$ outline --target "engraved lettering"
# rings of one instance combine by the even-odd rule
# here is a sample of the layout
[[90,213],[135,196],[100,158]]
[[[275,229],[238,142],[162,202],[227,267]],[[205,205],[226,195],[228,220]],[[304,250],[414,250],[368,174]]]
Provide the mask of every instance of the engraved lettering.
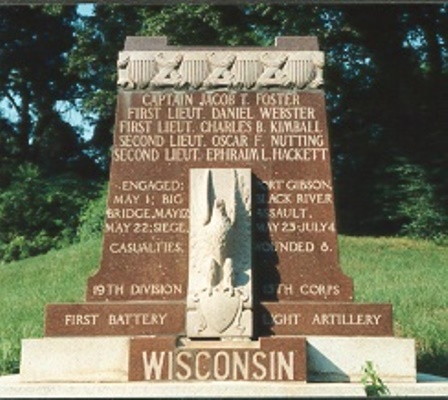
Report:
[[79,325],[83,326],[88,325],[96,325],[99,317],[99,314],[68,314],[64,316],[64,325]]
[[316,313],[312,319],[312,325],[341,325],[346,326],[353,325],[357,326],[358,325],[378,325],[383,315],[377,314],[355,314],[347,313],[349,314],[339,313],[324,313],[320,314]]
[[173,378],[182,381],[195,379],[200,381],[211,380],[223,381],[230,380],[244,380],[261,381],[267,379],[273,381],[293,381],[295,377],[295,351],[272,351],[226,350],[210,351],[205,349],[198,351],[180,350],[176,353],[164,351],[142,351],[141,358],[143,365],[144,379],[148,381],[165,380]]

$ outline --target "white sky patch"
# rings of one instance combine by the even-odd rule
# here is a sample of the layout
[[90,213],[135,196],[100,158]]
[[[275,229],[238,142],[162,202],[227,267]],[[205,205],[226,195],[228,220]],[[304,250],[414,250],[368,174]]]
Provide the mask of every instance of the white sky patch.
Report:
[[58,101],[56,104],[56,109],[60,114],[63,120],[80,131],[82,137],[85,141],[92,139],[93,133],[95,126],[93,122],[92,124],[91,118],[88,118],[80,112],[78,111],[76,107],[69,103],[64,101]]
[[81,16],[92,16],[94,13],[94,4],[90,3],[82,3],[84,4],[79,4],[77,7],[77,13]]
[[18,121],[18,115],[16,111],[11,105],[10,101],[5,98],[0,101],[0,117],[6,118],[7,119],[13,123],[19,122]]
[[[77,107],[65,101],[57,101],[55,107],[57,111],[61,116],[62,119],[77,129],[85,141],[89,140],[92,138],[95,125],[92,118],[88,118],[79,111]],[[10,101],[5,98],[0,101],[0,117],[7,119],[14,124],[19,122],[19,116],[16,110],[12,107]]]

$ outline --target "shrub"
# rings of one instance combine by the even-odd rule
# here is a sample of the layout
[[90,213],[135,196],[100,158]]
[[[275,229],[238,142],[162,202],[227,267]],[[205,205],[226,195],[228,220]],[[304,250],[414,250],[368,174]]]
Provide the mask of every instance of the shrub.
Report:
[[7,262],[20,259],[46,252],[53,248],[61,248],[71,243],[76,236],[80,211],[91,197],[95,190],[95,186],[78,178],[73,175],[67,174],[50,177],[43,177],[38,167],[28,163],[20,166],[14,172],[10,183],[0,194],[0,261]]
[[107,184],[102,190],[99,197],[89,201],[81,213],[80,218],[80,223],[77,234],[80,241],[84,241],[100,237],[104,228],[106,209],[108,189]]
[[405,159],[399,159],[397,163],[387,171],[390,178],[389,184],[383,188],[383,195],[380,197],[385,199],[384,213],[390,221],[395,221],[399,228],[399,234],[416,238],[430,239],[442,244],[448,240],[448,214],[446,208],[442,207],[443,201],[437,193],[436,186],[432,181],[422,166],[412,163]]

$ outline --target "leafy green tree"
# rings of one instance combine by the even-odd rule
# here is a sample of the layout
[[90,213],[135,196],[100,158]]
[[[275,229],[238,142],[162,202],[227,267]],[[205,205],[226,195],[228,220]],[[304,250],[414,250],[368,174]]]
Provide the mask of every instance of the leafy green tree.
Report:
[[110,160],[109,153],[112,142],[115,106],[116,88],[116,68],[117,54],[122,49],[125,38],[129,35],[135,35],[140,25],[137,14],[137,8],[124,6],[102,6],[96,5],[92,15],[78,17],[74,23],[76,44],[71,48],[68,59],[68,69],[70,73],[76,76],[79,89],[78,97],[84,118],[92,121],[95,125],[93,136],[87,144],[89,152],[95,159],[106,177]]
[[[448,87],[447,57],[448,27],[447,5],[320,6],[308,5],[241,5],[225,6],[180,4],[176,6],[127,7],[96,5],[94,14],[78,21],[76,25],[76,43],[70,54],[70,71],[77,76],[83,95],[83,110],[96,118],[97,124],[89,151],[101,160],[106,171],[113,127],[117,54],[128,35],[167,35],[171,44],[186,45],[271,45],[277,35],[317,35],[326,54],[326,91],[328,105],[339,223],[342,232],[354,234],[395,234],[407,231],[403,228],[413,221],[399,217],[398,206],[389,214],[390,198],[395,197],[403,203],[406,192],[391,183],[406,176],[405,169],[400,168],[396,160],[405,160],[423,172],[413,175],[414,182],[422,188],[430,184],[433,195],[428,198],[427,206],[442,217],[447,214],[448,183],[444,177],[447,161],[448,137],[445,133],[448,126],[446,103]],[[433,230],[441,230],[436,223]],[[418,218],[410,213],[407,218]]]
[[9,113],[2,113],[8,129],[0,134],[4,137],[6,132],[8,139],[7,156],[18,163],[25,161],[33,162],[50,171],[94,168],[83,152],[82,139],[77,131],[62,119],[61,104],[72,102],[76,99],[77,83],[76,76],[67,71],[67,55],[74,45],[73,22],[76,17],[75,7],[3,7],[0,14],[0,62],[2,66],[0,73],[0,99],[10,107]]
[[37,254],[68,243],[75,238],[78,221],[78,213],[89,198],[94,187],[90,180],[97,177],[97,169],[93,160],[88,156],[80,133],[63,118],[61,107],[75,104],[78,89],[76,76],[67,70],[67,55],[74,45],[73,24],[76,19],[75,7],[48,6],[44,7],[4,7],[0,13],[0,99],[5,107],[0,114],[0,260],[7,261]]
[[75,239],[79,221],[79,215],[81,211],[96,190],[96,186],[71,174],[59,175],[55,177],[50,177],[43,175],[41,170],[33,164],[23,163],[13,172],[10,185],[0,193],[0,261],[9,261],[35,255],[49,250],[53,248],[60,248],[70,243]]
[[77,235],[80,241],[90,240],[89,239],[102,237],[101,236],[104,230],[106,211],[108,189],[108,185],[104,185],[106,186],[99,192],[99,196],[89,201],[85,206],[81,212],[79,220],[79,226],[77,231]]
[[112,6],[96,5],[92,15],[81,17],[75,26],[77,42],[70,53],[69,62],[69,71],[79,77],[78,81],[81,88],[82,108],[86,116],[92,118],[96,125],[90,144],[90,150],[100,162],[103,170],[107,171],[110,162],[109,153],[112,142],[116,92],[116,63],[118,52],[123,49],[126,36],[144,35],[153,36],[169,36],[170,44],[193,45],[255,44],[254,34],[250,21],[246,16],[244,8],[235,6],[221,7],[206,5],[182,5],[166,7],[159,6],[145,7]]
[[398,159],[395,163],[389,166],[385,172],[388,179],[379,184],[377,189],[380,194],[379,198],[383,212],[383,217],[403,235],[414,237],[434,240],[441,244],[448,243],[448,216],[443,207],[444,199],[437,195],[436,190],[437,184],[430,179],[423,167],[411,163],[405,159]]
[[[388,172],[392,166],[397,167],[396,160],[405,160],[426,172],[414,176],[420,186],[430,185],[434,187],[435,196],[441,200],[446,199],[447,182],[441,173],[442,165],[448,165],[447,148],[447,138],[442,132],[448,128],[448,113],[444,112],[448,85],[447,56],[446,48],[448,15],[446,6],[416,6],[347,7],[341,14],[341,25],[345,34],[341,45],[342,49],[332,71],[335,80],[329,83],[339,95],[332,105],[333,138],[339,215],[343,231],[356,234],[396,234],[404,231],[397,218],[391,218],[383,212],[391,195],[406,196],[405,192],[387,181],[392,177]],[[434,212],[447,215],[448,209],[444,206]],[[406,168],[395,168],[395,174],[405,173]],[[389,187],[389,195],[377,188]],[[429,209],[436,206],[430,200],[426,205]],[[357,60],[360,65],[353,67],[353,60]],[[415,201],[401,197],[400,201]],[[437,225],[432,225],[435,231],[441,228]],[[330,45],[330,48],[337,49],[338,45]],[[408,218],[419,218],[410,214]]]

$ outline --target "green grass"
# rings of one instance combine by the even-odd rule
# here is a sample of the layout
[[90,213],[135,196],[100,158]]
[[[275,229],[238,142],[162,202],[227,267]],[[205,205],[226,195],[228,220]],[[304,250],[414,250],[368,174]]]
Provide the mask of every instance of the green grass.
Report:
[[[448,248],[438,246],[432,243],[407,239],[340,237],[341,266],[345,273],[355,280],[355,302],[393,303],[394,309],[395,335],[405,337],[416,338],[418,351],[418,371],[444,375],[448,369]],[[93,240],[42,256],[0,266],[0,374],[17,373],[19,368],[20,342],[22,338],[39,337],[43,335],[44,308],[47,303],[83,301],[87,278],[98,269],[101,240]]]
[[395,336],[416,338],[419,372],[423,372],[446,375],[448,370],[448,249],[426,241],[406,239],[340,237],[341,265],[345,273],[354,279],[355,287],[355,302],[393,303]]
[[86,279],[98,268],[100,251],[100,240],[94,240],[81,244],[74,245],[59,251],[53,251],[47,254],[0,266],[0,305],[0,374],[14,373],[18,372],[20,352],[20,342],[22,338],[43,337],[44,317],[44,311],[46,303],[63,302],[76,302],[83,301],[86,285]]

